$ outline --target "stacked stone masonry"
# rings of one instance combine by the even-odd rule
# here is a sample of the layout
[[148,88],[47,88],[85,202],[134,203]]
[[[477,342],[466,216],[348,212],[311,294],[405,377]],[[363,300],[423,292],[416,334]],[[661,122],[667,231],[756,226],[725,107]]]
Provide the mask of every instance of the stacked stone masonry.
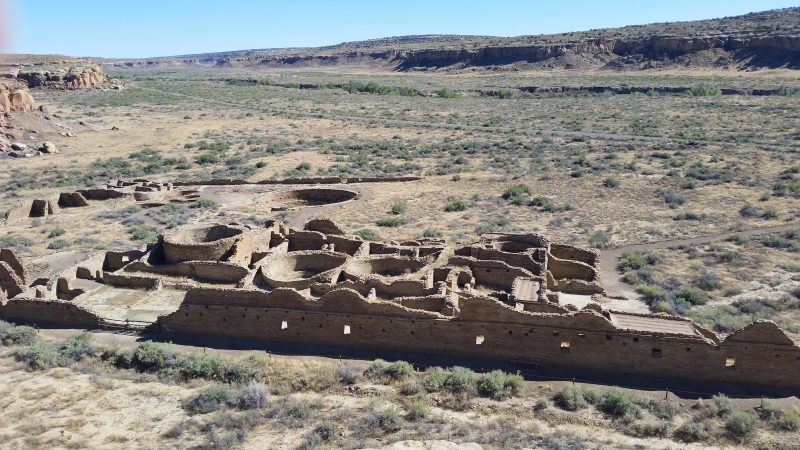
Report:
[[[183,292],[181,304],[154,320],[161,332],[347,348],[463,357],[615,374],[800,389],[800,347],[772,322],[758,321],[724,339],[688,320],[668,315],[630,314],[605,309],[597,270],[598,252],[551,242],[541,234],[489,234],[474,243],[453,248],[440,239],[422,239],[404,242],[369,242],[346,233],[327,218],[314,218],[301,231],[273,221],[259,228],[234,223],[177,228],[146,248],[124,252],[103,252],[47,280],[25,285],[23,264],[9,251],[0,252],[0,287],[8,298],[0,306],[0,318],[17,321],[95,327],[103,321],[85,302],[101,289],[129,289],[158,296],[160,291]],[[588,304],[579,310],[563,294],[592,297]]]

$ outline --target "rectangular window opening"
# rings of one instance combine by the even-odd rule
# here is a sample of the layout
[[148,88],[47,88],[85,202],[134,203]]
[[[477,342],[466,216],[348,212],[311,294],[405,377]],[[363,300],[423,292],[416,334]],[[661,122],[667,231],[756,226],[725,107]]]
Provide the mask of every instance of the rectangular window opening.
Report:
[[571,345],[569,341],[561,341],[560,346],[560,350],[562,354],[570,353]]
[[485,339],[486,338],[482,335],[477,335],[475,339],[475,344],[478,345],[482,345]]
[[288,328],[288,324],[287,321],[282,321],[281,324],[281,329],[283,330]]
[[351,334],[351,329],[349,325],[344,325],[344,329],[343,332],[346,336],[347,335]]
[[661,358],[662,356],[662,350],[657,348],[653,348],[651,354],[652,357],[655,358]]
[[725,368],[728,369],[734,369],[736,364],[736,359],[731,357],[729,357],[725,359]]

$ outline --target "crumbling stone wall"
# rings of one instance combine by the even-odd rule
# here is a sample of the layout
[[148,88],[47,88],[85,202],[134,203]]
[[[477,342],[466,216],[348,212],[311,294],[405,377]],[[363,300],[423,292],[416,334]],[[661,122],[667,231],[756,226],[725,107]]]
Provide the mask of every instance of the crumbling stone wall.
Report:
[[20,323],[29,323],[55,325],[92,329],[99,327],[99,318],[94,314],[72,303],[64,301],[43,300],[24,298],[15,298],[0,304],[0,319]]
[[[190,293],[178,311],[158,319],[164,330],[181,333],[369,349],[380,351],[403,351],[500,360],[526,361],[544,365],[618,374],[621,378],[640,376],[760,385],[800,389],[800,350],[797,346],[771,342],[744,346],[734,334],[720,346],[701,336],[663,336],[618,330],[605,318],[594,312],[559,314],[523,313],[488,299],[477,297],[466,300],[458,317],[385,315],[330,298],[326,302],[335,308],[314,308],[291,291],[280,295],[297,296],[287,301],[274,301],[269,294],[258,293],[220,292],[218,300],[210,291]],[[354,293],[345,294],[351,301],[365,303],[364,299],[356,299]],[[727,366],[731,357],[735,358],[734,368]]]

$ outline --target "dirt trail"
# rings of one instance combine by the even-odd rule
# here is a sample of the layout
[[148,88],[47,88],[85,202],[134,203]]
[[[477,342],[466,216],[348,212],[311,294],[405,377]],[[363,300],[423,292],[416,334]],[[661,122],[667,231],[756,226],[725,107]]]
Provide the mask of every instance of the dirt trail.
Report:
[[[637,301],[615,303],[616,308],[635,312],[640,311],[643,304],[639,299],[639,295],[633,286],[624,282],[621,275],[616,268],[619,257],[626,251],[644,251],[665,248],[673,248],[686,245],[702,244],[726,239],[735,236],[751,236],[788,231],[797,228],[800,224],[792,223],[791,224],[740,231],[733,231],[682,239],[631,245],[602,250],[598,266],[601,281],[608,295],[620,296]],[[629,308],[624,303],[630,303]]]

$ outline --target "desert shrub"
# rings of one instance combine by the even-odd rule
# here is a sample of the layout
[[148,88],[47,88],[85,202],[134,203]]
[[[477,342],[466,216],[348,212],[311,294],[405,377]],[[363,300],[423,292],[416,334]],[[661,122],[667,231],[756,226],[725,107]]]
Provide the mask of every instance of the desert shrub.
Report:
[[434,228],[428,228],[423,231],[423,237],[428,238],[436,238],[441,237],[442,234],[438,229]]
[[435,392],[441,390],[444,386],[445,381],[448,375],[447,371],[440,367],[429,367],[423,374],[423,378],[422,383],[424,388],[429,392]]
[[740,207],[739,214],[743,217],[748,217],[746,218],[758,216],[757,215],[759,214],[759,209],[754,206],[750,204],[745,204],[741,209]]
[[508,186],[502,195],[502,198],[507,200],[519,197],[530,195],[532,192],[530,185],[520,183]]
[[422,389],[423,387],[419,381],[415,379],[405,380],[400,386],[399,389],[400,394],[408,396],[418,394]]
[[641,286],[639,289],[643,299],[648,305],[653,305],[660,302],[668,300],[668,292],[664,289],[658,286],[647,285],[645,286]]
[[[213,353],[202,353],[204,354],[191,355],[194,357],[187,358],[183,368],[184,373],[186,378],[192,379],[196,378],[217,379],[222,379],[225,368],[225,362],[220,355]],[[167,361],[165,360],[157,367],[163,367]]]
[[618,187],[620,184],[620,180],[614,177],[607,177],[603,182],[603,186],[607,188],[614,188]]
[[30,238],[17,236],[11,234],[7,234],[0,237],[0,247],[13,249],[17,251],[24,251],[35,243]]
[[659,190],[658,193],[659,195],[666,204],[673,208],[681,205],[685,203],[686,199],[680,194],[674,191],[670,190]]
[[687,420],[678,427],[674,433],[675,438],[683,442],[690,443],[702,441],[708,439],[710,435],[709,431],[710,425],[705,421]]
[[399,201],[392,204],[390,209],[392,214],[397,215],[399,215],[405,213],[407,209],[407,204],[405,203],[407,202]]
[[47,248],[57,250],[62,249],[68,247],[72,245],[72,241],[65,239],[56,239],[49,243]]
[[395,432],[401,429],[403,424],[403,419],[399,412],[394,407],[389,407],[382,411],[378,412],[371,411],[367,413],[366,422],[368,427],[374,429],[379,429],[387,433]]
[[329,441],[333,439],[338,435],[339,431],[339,426],[334,422],[326,421],[321,423],[316,427],[314,432],[318,435],[325,441]]
[[646,399],[641,401],[641,405],[650,411],[655,416],[660,419],[672,419],[680,410],[680,404],[676,402],[664,399]]
[[36,339],[37,334],[37,330],[28,326],[18,326],[11,323],[0,320],[0,342],[3,345],[30,344]]
[[265,384],[252,380],[250,382],[240,387],[237,393],[239,408],[247,410],[252,409],[260,409],[266,406],[269,395],[269,389]]
[[587,407],[587,402],[581,389],[573,385],[569,385],[564,387],[554,395],[553,400],[556,405],[560,408],[569,411],[575,411]]
[[729,434],[738,439],[744,439],[753,435],[757,430],[759,426],[758,418],[753,412],[739,411],[730,415],[725,423],[725,427]]
[[800,413],[796,410],[790,410],[784,412],[780,417],[775,424],[776,428],[786,431],[796,431],[800,430]]
[[62,365],[62,359],[59,353],[57,345],[53,343],[37,342],[32,343],[32,344],[17,351],[15,355],[16,360],[26,363],[30,368],[37,369],[45,369]]
[[458,212],[467,210],[469,207],[468,201],[456,199],[458,200],[452,200],[448,202],[445,206],[444,210],[447,212]]
[[409,363],[405,361],[396,361],[385,368],[383,374],[388,377],[394,380],[399,380],[407,378],[414,374],[414,370],[413,366]]
[[604,248],[610,243],[611,238],[606,231],[599,230],[592,234],[592,235],[589,239],[589,243],[593,246],[599,248]]
[[379,237],[376,231],[367,228],[363,228],[358,230],[354,233],[363,239],[369,241],[373,241],[378,239]]
[[604,413],[615,419],[634,419],[639,417],[641,412],[635,401],[633,396],[622,391],[616,390],[612,390],[604,393],[601,397],[600,401],[597,406]]
[[214,384],[199,393],[187,401],[184,406],[189,412],[204,414],[215,411],[222,407],[227,405],[232,406],[237,403],[236,395],[229,386],[222,384]]
[[675,298],[686,302],[692,305],[703,305],[707,303],[708,299],[708,294],[703,290],[695,286],[684,286],[674,293]]
[[597,391],[592,389],[586,390],[588,391],[583,392],[583,397],[585,401],[589,404],[594,405],[598,404],[601,398],[601,394]]
[[716,394],[708,402],[704,402],[700,405],[700,409],[704,411],[707,416],[726,417],[730,415],[733,411],[733,406],[729,398],[723,394]]
[[406,415],[406,419],[410,421],[416,421],[421,420],[427,417],[429,413],[429,407],[423,399],[415,399],[411,404]]
[[709,291],[721,288],[722,284],[720,278],[712,271],[708,269],[701,269],[696,276],[695,281],[696,286],[705,291]]
[[443,384],[446,389],[454,393],[463,392],[471,388],[475,382],[475,373],[471,370],[467,368],[456,366],[451,369],[449,374],[446,376]]
[[58,227],[51,230],[47,237],[51,238],[58,237],[64,235],[67,231],[62,228]]
[[397,227],[403,225],[405,222],[402,217],[394,216],[386,217],[382,218],[377,221],[377,225],[383,227]]
[[718,87],[714,87],[700,84],[702,85],[695,85],[691,86],[689,93],[692,97],[717,96],[721,95],[721,91]]
[[337,371],[337,378],[345,384],[351,385],[356,383],[362,377],[363,371],[356,367],[349,365],[342,365]]
[[633,251],[627,250],[620,256],[618,264],[618,268],[624,272],[631,270],[637,270],[646,265],[647,263],[643,254]]
[[193,207],[200,209],[216,209],[220,206],[215,200],[207,198],[201,198],[194,203]]
[[458,92],[445,87],[437,91],[437,95],[442,98],[456,98],[460,96]]
[[523,379],[521,375],[517,374],[510,374],[500,370],[495,370],[486,374],[479,378],[476,385],[477,391],[481,396],[489,397],[495,400],[499,400],[504,398],[513,396],[518,394],[523,384]]
[[295,422],[304,420],[310,417],[312,413],[311,406],[306,402],[299,400],[288,400],[284,406],[284,416],[291,421]]
[[630,426],[629,431],[632,435],[639,437],[662,437],[666,436],[670,428],[670,422],[666,420],[646,420],[644,421],[635,423]]

